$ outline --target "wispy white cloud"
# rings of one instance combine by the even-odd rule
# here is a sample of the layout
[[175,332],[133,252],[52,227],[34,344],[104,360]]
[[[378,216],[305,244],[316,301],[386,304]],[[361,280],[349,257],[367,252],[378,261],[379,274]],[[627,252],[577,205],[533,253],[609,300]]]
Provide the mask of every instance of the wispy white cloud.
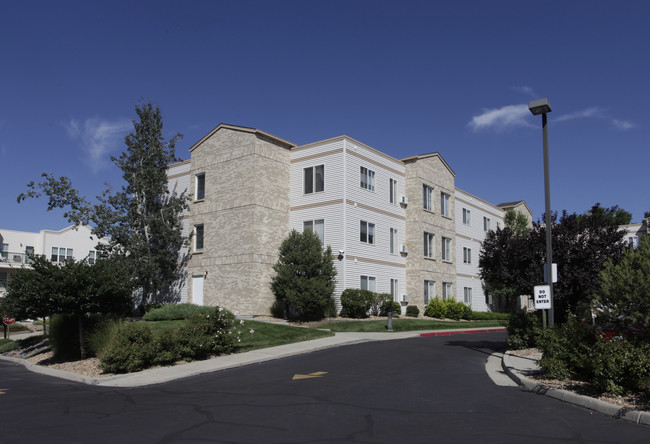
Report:
[[565,121],[582,118],[595,117],[603,117],[604,110],[599,107],[592,107],[582,110],[571,113],[561,115],[555,118],[554,121],[559,122]]
[[631,129],[636,127],[636,124],[635,124],[631,122],[617,119],[613,119],[612,122],[615,127],[622,130],[626,130]]
[[537,95],[530,86],[514,86],[510,88],[515,92],[526,95],[530,97],[537,97]]
[[74,140],[78,140],[86,156],[83,161],[95,172],[109,165],[109,154],[118,148],[131,127],[131,122],[127,120],[107,121],[94,118],[84,120],[83,124],[76,120],[71,120],[65,127],[70,138]]
[[496,109],[485,109],[481,114],[474,116],[468,125],[475,131],[493,129],[499,131],[517,127],[533,126],[527,118],[530,113],[526,104],[520,105],[509,105]]

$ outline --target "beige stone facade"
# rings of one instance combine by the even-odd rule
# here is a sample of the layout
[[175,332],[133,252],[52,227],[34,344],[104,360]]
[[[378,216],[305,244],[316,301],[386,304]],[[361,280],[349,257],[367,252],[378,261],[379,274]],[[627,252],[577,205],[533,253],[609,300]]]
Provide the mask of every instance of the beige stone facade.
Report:
[[[454,247],[455,237],[454,206],[454,181],[455,175],[439,154],[435,153],[403,159],[406,167],[406,195],[410,201],[406,211],[406,233],[409,250],[407,258],[407,290],[409,297],[409,305],[416,305],[420,308],[424,307],[425,281],[434,281],[434,297],[442,298],[443,283],[449,283],[455,286],[456,275]],[[433,258],[424,257],[423,242],[425,232],[433,234]],[[431,211],[423,207],[423,184],[431,187],[433,191],[431,197]],[[446,260],[442,258],[442,237],[451,238],[451,258]],[[449,197],[449,210],[448,215],[441,214],[441,193],[446,193]]]
[[[190,206],[190,228],[203,225],[204,234],[202,250],[197,250],[193,245],[187,270],[190,277],[203,276],[203,304],[208,305],[222,305],[243,313],[266,314],[274,299],[269,286],[278,249],[289,228],[289,150],[293,144],[252,129],[221,125],[190,149],[192,162],[191,171],[191,196],[196,196],[196,175],[205,174],[205,198],[198,200],[194,198]],[[194,295],[192,288],[189,294]]]

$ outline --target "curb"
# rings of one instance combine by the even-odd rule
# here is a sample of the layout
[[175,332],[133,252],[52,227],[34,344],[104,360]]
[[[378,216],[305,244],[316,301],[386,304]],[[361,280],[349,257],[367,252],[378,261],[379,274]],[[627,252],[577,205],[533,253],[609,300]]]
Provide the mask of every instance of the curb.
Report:
[[611,404],[604,401],[571,392],[566,390],[553,388],[536,382],[528,378],[513,365],[510,350],[504,354],[502,361],[502,367],[506,374],[524,390],[532,392],[540,395],[544,395],[572,404],[618,419],[626,421],[650,426],[650,412],[636,410]]
[[474,333],[484,333],[499,332],[503,332],[507,331],[507,327],[495,327],[493,328],[476,329],[456,330],[450,330],[431,332],[422,333],[418,336],[423,337],[428,337],[443,336],[459,334]]

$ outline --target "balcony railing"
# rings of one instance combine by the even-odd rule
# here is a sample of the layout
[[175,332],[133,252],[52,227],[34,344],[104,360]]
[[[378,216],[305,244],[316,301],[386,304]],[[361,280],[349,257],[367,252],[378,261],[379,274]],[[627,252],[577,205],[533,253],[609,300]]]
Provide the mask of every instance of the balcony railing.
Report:
[[25,253],[12,252],[4,251],[0,251],[0,267],[10,267],[24,265],[30,265],[34,262],[32,256]]

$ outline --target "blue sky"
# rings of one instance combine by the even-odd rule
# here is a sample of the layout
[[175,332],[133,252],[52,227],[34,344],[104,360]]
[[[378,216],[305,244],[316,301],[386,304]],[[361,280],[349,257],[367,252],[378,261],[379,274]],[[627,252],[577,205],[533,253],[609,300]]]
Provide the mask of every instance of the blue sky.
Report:
[[16,203],[16,196],[43,172],[69,177],[81,193],[90,197],[100,194],[106,183],[115,188],[122,186],[120,172],[109,160],[124,149],[123,137],[131,130],[135,104],[151,100],[162,108],[166,137],[180,131],[185,137],[176,148],[178,156],[187,159],[189,147],[221,122],[258,128],[299,145],[345,134],[397,158],[438,151],[456,172],[456,186],[494,204],[525,199],[537,220],[544,210],[541,116],[531,116],[526,103],[544,96],[550,100],[549,131],[552,208],[582,213],[598,202],[606,206],[618,205],[631,212],[636,223],[649,211],[650,130],[645,108],[649,100],[650,3],[631,1],[268,1],[86,1],[4,2],[0,16],[0,160],[2,182],[0,228],[19,230],[60,229],[68,225],[60,211],[47,212],[45,199]]

